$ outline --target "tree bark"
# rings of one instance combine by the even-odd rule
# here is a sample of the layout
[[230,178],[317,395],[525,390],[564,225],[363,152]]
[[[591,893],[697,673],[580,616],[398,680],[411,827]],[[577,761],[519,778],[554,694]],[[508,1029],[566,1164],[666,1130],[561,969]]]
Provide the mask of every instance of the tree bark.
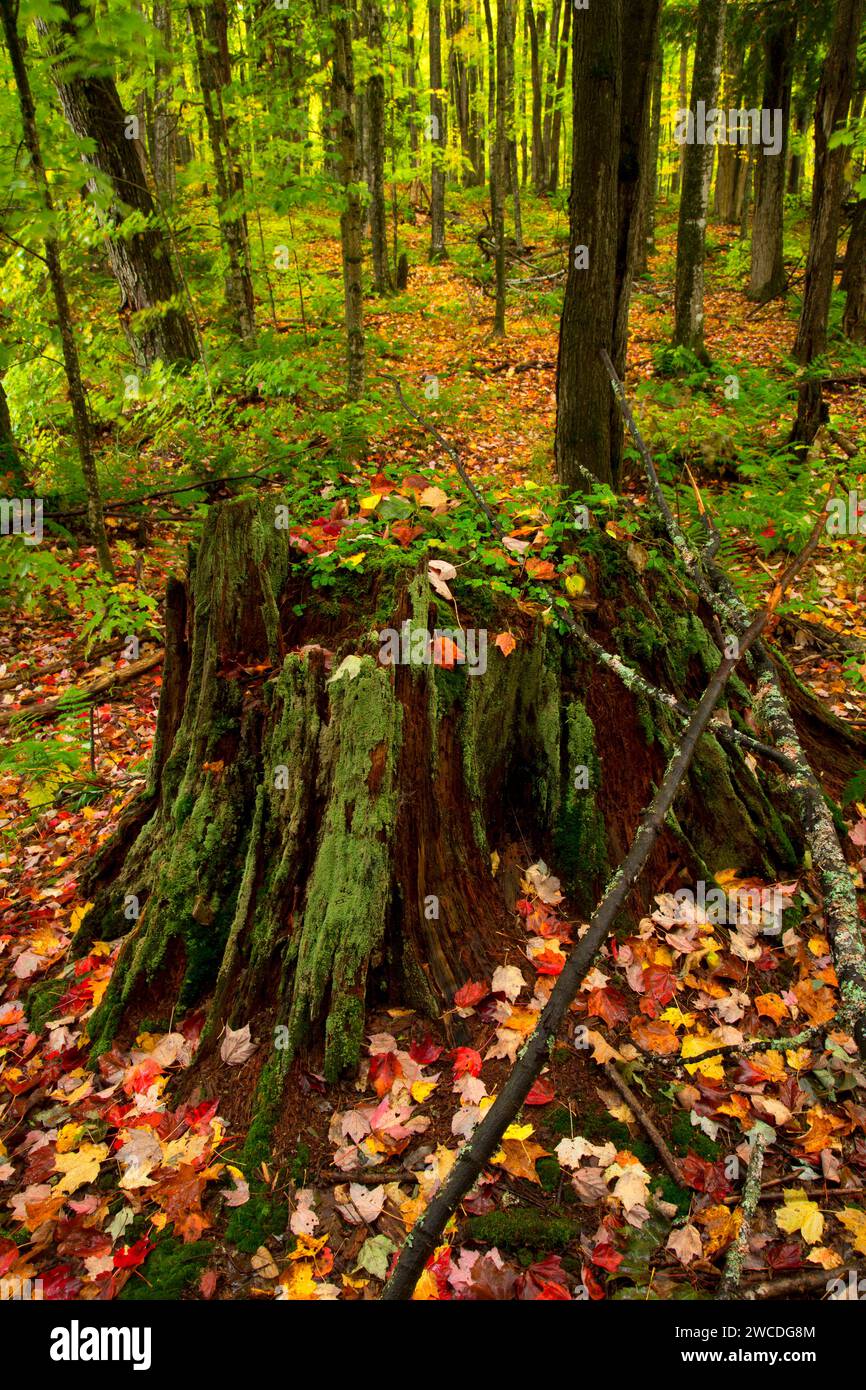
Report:
[[[638,262],[642,230],[642,206],[651,171],[650,114],[654,63],[660,14],[660,0],[623,0],[623,41],[622,90],[617,201],[617,229],[612,347],[611,356],[620,379],[625,380],[629,312],[632,286]],[[615,399],[610,397],[610,464],[613,487],[619,487],[622,465],[623,441],[623,419]]]
[[367,37],[374,65],[367,87],[370,130],[369,186],[370,192],[369,214],[371,233],[374,289],[377,294],[385,294],[394,289],[388,259],[384,166],[385,162],[385,87],[383,63],[382,17],[379,0],[365,0],[365,14]]
[[517,253],[522,254],[524,249],[516,134],[515,90],[516,10],[516,0],[506,0],[504,11],[505,25],[504,86],[506,148],[507,169],[511,187],[514,227],[514,240]]
[[356,400],[364,393],[365,349],[363,322],[363,287],[362,278],[363,256],[362,234],[363,214],[357,187],[360,177],[355,121],[355,82],[350,19],[340,7],[332,14],[333,38],[331,109],[338,122],[337,163],[339,179],[344,193],[340,219],[344,298],[344,312],[347,346],[347,392],[350,400]]
[[542,122],[543,106],[540,47],[543,42],[543,26],[539,34],[539,26],[543,25],[544,18],[543,13],[536,19],[531,0],[526,0],[526,16],[529,28],[531,73],[531,111],[532,131],[531,154],[532,180],[536,195],[541,196],[547,185],[547,176]]
[[[441,702],[443,672],[417,659],[382,665],[380,637],[364,637],[382,600],[376,579],[352,575],[341,590],[330,680],[314,611],[295,616],[307,579],[292,573],[291,552],[275,522],[287,498],[238,498],[212,508],[186,582],[168,584],[163,684],[148,786],[84,875],[83,890],[94,905],[75,937],[75,956],[85,956],[93,941],[126,937],[105,998],[89,1028],[96,1052],[135,1036],[143,1019],[206,1007],[204,1058],[226,1023],[266,1037],[276,1022],[288,1025],[292,1052],[310,1048],[332,1080],[359,1061],[367,1003],[386,1000],[438,1015],[453,1029],[453,992],[468,979],[484,979],[502,950],[497,931],[507,932],[520,877],[505,868],[533,852],[552,863],[578,913],[589,913],[628,845],[680,735],[676,717],[654,709],[651,742],[636,691],[604,666],[576,652],[540,621],[507,660],[490,644],[487,670],[473,678],[459,668],[448,674],[449,703]],[[705,736],[676,822],[666,820],[634,907],[636,920],[650,903],[655,884],[677,868],[694,882],[731,865],[774,879],[798,863],[799,844],[784,805],[774,810],[775,780]],[[680,693],[698,693],[719,666],[719,653],[698,616],[683,604],[680,578],[657,572],[641,576],[603,532],[593,542],[593,584],[604,577],[604,599],[591,625],[608,649],[615,642],[653,683]],[[454,613],[430,591],[425,575],[408,568],[394,588],[392,630],[427,635]],[[575,766],[589,769],[589,789],[575,792]],[[490,872],[490,850],[501,850],[503,867],[496,879]],[[347,654],[357,656],[357,670],[338,674]],[[684,647],[673,652],[669,636],[676,626]]]
[[[677,241],[674,344],[688,349],[703,361],[708,360],[704,342],[704,256],[709,174],[712,166],[713,145],[696,141],[684,144],[684,158]],[[706,112],[715,106],[719,83],[726,10],[725,0],[700,0],[697,19],[696,49],[691,96],[691,112],[696,113],[698,102],[704,102]]]
[[255,308],[249,240],[244,204],[244,180],[233,129],[234,121],[226,106],[226,91],[232,79],[228,39],[228,17],[227,0],[208,0],[201,6],[193,0],[189,10],[195,41],[199,78],[217,187],[217,208],[227,263],[225,293],[234,328],[243,343],[251,347],[255,341]]
[[[147,371],[158,358],[169,364],[197,358],[194,330],[181,304],[181,288],[174,271],[168,242],[158,223],[156,209],[146,181],[142,143],[134,138],[112,77],[89,73],[75,57],[82,34],[92,23],[92,16],[81,0],[63,0],[65,19],[61,27],[63,53],[59,53],[52,73],[64,113],[73,133],[93,146],[82,160],[109,181],[113,196],[108,211],[98,213],[107,231],[106,246],[110,267],[122,294],[118,313],[140,371]],[[120,229],[130,209],[147,222],[145,228],[127,237]],[[39,20],[39,26],[56,49],[58,37]],[[98,180],[94,177],[88,184],[95,193]]]
[[622,111],[623,0],[604,5],[591,4],[588,10],[574,10],[572,29],[573,150],[569,207],[570,250],[559,338],[555,451],[558,481],[568,492],[585,485],[589,477],[612,485],[610,383],[598,354],[601,347],[612,349],[616,303],[616,272],[618,237],[618,182]]
[[[830,304],[833,288],[846,154],[845,146],[830,147],[831,136],[844,126],[854,89],[857,49],[865,0],[840,0],[836,8],[832,34],[819,88],[814,121],[815,157],[809,249],[807,255],[803,302],[793,353],[795,360],[806,368],[826,351]],[[824,407],[820,381],[806,378],[799,387],[797,417],[792,436],[796,443],[811,444],[823,419]]]
[[441,0],[428,0],[430,86],[431,156],[431,240],[429,258],[433,263],[447,258],[445,239],[445,164],[446,142],[445,110],[442,98],[443,82],[441,47]]
[[[680,111],[686,109],[688,104],[689,47],[689,42],[685,38],[680,45],[679,62],[679,86],[678,90]],[[677,166],[671,177],[671,194],[678,194],[681,190],[685,156],[685,145],[681,145]]]
[[841,288],[847,294],[842,324],[843,332],[853,342],[866,343],[866,199],[861,198],[854,206],[841,284]]
[[783,292],[786,284],[783,254],[783,228],[784,194],[797,22],[796,11],[783,9],[777,23],[775,11],[769,16],[770,26],[764,32],[765,75],[762,106],[772,112],[781,111],[781,149],[773,155],[760,146],[756,153],[755,180],[755,209],[753,223],[749,297],[759,303],[767,302]]
[[506,329],[505,315],[506,309],[505,218],[504,213],[508,159],[507,118],[506,108],[508,91],[506,50],[508,42],[509,28],[507,10],[510,0],[497,0],[496,21],[496,121],[494,152],[494,171],[490,186],[495,265],[495,312],[493,333],[495,337],[504,337]]
[[73,417],[75,437],[87,498],[87,518],[101,568],[109,575],[115,574],[106,533],[88,412],[75,339],[74,328],[62,266],[59,242],[54,233],[55,211],[41,150],[34,103],[17,24],[17,9],[12,0],[0,0],[0,12],[20,108],[24,139],[41,202],[51,229],[44,237],[45,261],[54,300]]
[[559,186],[560,146],[562,135],[562,116],[569,51],[572,5],[566,0],[559,49],[559,57],[555,85],[548,167],[546,183],[547,193],[555,194]]
[[176,186],[175,170],[176,158],[176,119],[171,110],[173,95],[173,47],[172,14],[170,0],[154,0],[153,13],[153,25],[157,35],[158,50],[154,63],[152,166],[154,180],[161,199],[167,205],[174,200]]
[[653,65],[652,99],[649,136],[650,143],[646,179],[642,182],[641,191],[642,208],[636,272],[638,276],[647,273],[649,255],[655,253],[655,223],[659,178],[659,155],[661,139],[661,123],[663,83],[664,54],[658,25]]
[[14,435],[7,397],[0,376],[0,488],[5,496],[19,496],[26,489],[27,483],[18,447]]

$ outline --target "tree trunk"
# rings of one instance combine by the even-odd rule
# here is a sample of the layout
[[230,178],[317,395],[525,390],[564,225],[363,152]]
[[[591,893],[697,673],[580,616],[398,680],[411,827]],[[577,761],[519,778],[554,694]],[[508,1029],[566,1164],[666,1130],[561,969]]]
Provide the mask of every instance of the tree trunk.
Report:
[[414,26],[414,0],[405,0],[406,20],[407,65],[406,82],[408,101],[409,144],[412,169],[419,169],[419,123],[417,93],[417,69]]
[[[686,109],[688,104],[689,46],[688,40],[684,39],[681,43],[679,57],[679,84],[678,93],[680,110]],[[685,157],[686,145],[681,145],[677,166],[671,177],[671,194],[677,194],[681,191]]]
[[430,85],[431,159],[431,240],[429,259],[434,262],[445,259],[447,255],[445,240],[445,164],[446,142],[445,110],[442,98],[443,83],[441,49],[441,0],[428,0]]
[[171,0],[154,0],[153,13],[153,26],[157,36],[158,51],[154,63],[153,127],[152,156],[153,177],[163,204],[170,204],[175,198],[176,129],[177,117],[170,111],[173,94],[173,47]]
[[244,205],[244,180],[236,146],[233,117],[226,111],[225,92],[232,79],[228,40],[228,19],[227,0],[208,0],[202,7],[194,0],[188,8],[195,40],[199,78],[217,186],[218,214],[227,263],[225,294],[235,331],[245,345],[252,346],[255,341],[255,307],[248,233]]
[[[697,137],[694,143],[686,143],[678,226],[677,249],[674,344],[685,347],[703,360],[708,360],[704,342],[704,313],[703,304],[705,239],[709,173],[712,167],[713,145],[708,143],[698,143]],[[699,102],[704,102],[706,112],[714,108],[718,91],[726,11],[725,0],[700,0],[697,21],[696,49],[691,96],[691,113],[697,113]]]
[[[793,353],[795,360],[806,368],[826,351],[830,304],[833,288],[845,165],[848,154],[844,145],[830,147],[831,136],[844,127],[854,89],[858,41],[865,0],[838,0],[829,51],[823,69],[815,111],[815,157],[809,249],[807,255],[803,302]],[[797,419],[791,436],[796,443],[811,444],[823,419],[824,409],[820,380],[804,379],[799,387]]]
[[656,44],[653,61],[652,99],[649,132],[649,150],[646,179],[641,182],[641,227],[639,235],[636,277],[647,273],[649,255],[655,253],[655,223],[659,178],[659,155],[661,139],[661,125],[664,54],[658,25]]
[[[108,989],[88,1028],[96,1054],[134,1038],[144,1022],[205,1008],[206,1020],[197,1066],[206,1066],[224,1026],[249,1027],[260,1043],[285,1024],[289,1043],[282,1063],[303,1048],[332,1081],[358,1064],[370,1004],[406,1005],[441,1019],[456,1044],[460,1039],[453,992],[468,980],[486,978],[514,929],[513,906],[530,855],[551,863],[579,913],[588,913],[633,839],[642,809],[661,779],[680,729],[671,715],[649,707],[607,668],[582,657],[539,620],[507,660],[493,646],[485,673],[445,672],[418,659],[436,622],[454,623],[450,604],[440,607],[423,574],[404,568],[389,591],[394,632],[407,634],[399,662],[380,665],[384,647],[370,627],[382,605],[381,579],[347,578],[335,620],[294,616],[307,580],[293,576],[285,535],[274,526],[284,498],[244,498],[213,507],[186,583],[168,583],[164,677],[148,787],[84,874],[83,889],[93,904],[73,942],[75,956],[85,956],[94,941],[125,937]],[[660,882],[705,880],[730,867],[773,881],[796,870],[801,846],[775,777],[707,735],[631,904],[637,921]],[[678,576],[657,570],[640,575],[614,539],[595,531],[586,546],[592,586],[603,597],[591,625],[594,636],[657,685],[689,699],[701,691],[720,656],[700,618],[685,604]],[[826,753],[832,795],[863,754],[863,739],[843,757]],[[748,691],[737,681],[729,691],[731,719],[748,712]],[[334,651],[328,679],[319,638]],[[356,658],[354,671],[340,669],[346,654]]]
[[349,17],[340,9],[333,14],[333,39],[331,109],[338,123],[336,159],[343,200],[340,219],[342,265],[344,289],[344,316],[347,345],[347,393],[350,400],[356,400],[363,394],[365,370],[365,345],[363,323],[363,250],[362,235],[363,213],[357,187],[360,181],[355,121],[355,94],[351,28]]
[[[735,139],[730,141],[726,139],[716,146],[716,172],[713,207],[715,219],[726,225],[738,225],[745,165],[747,152],[740,149]],[[725,60],[720,87],[719,105],[724,109],[741,108],[744,89],[743,74],[745,65],[745,40],[739,33],[728,39],[725,45]]]
[[15,496],[20,497],[23,492],[27,490],[27,481],[18,447],[14,435],[8,403],[1,376],[0,378],[0,489],[5,497]]
[[507,12],[509,0],[497,0],[496,23],[496,121],[494,151],[494,171],[490,186],[495,265],[495,312],[493,333],[495,337],[504,337],[506,329],[506,299],[505,226],[504,209],[508,160],[507,119],[506,105],[508,92],[506,51],[509,31]]
[[783,10],[780,21],[764,31],[765,77],[762,106],[772,112],[781,111],[781,146],[777,153],[769,153],[761,144],[756,153],[755,180],[755,208],[753,224],[749,297],[759,303],[767,303],[785,290],[786,282],[783,255],[783,227],[784,195],[797,17],[795,12]]
[[[113,192],[109,208],[98,213],[107,230],[106,246],[110,267],[122,294],[118,312],[139,369],[146,372],[158,358],[167,363],[196,359],[197,353],[193,329],[181,303],[181,288],[174,272],[169,246],[158,222],[154,203],[147,185],[142,144],[124,110],[112,77],[90,73],[76,56],[93,19],[81,0],[63,0],[65,19],[61,27],[64,50],[54,65],[53,76],[65,116],[74,133],[91,146],[83,160],[107,179]],[[146,222],[145,228],[128,237],[119,231],[130,210]],[[57,35],[38,20],[38,26],[56,49]],[[96,192],[97,178],[88,181],[90,189]]]
[[367,84],[368,103],[370,123],[370,147],[369,178],[370,200],[369,214],[371,233],[374,289],[377,294],[386,294],[394,288],[388,262],[384,167],[385,161],[385,88],[382,43],[382,14],[378,0],[365,0],[365,13],[367,37],[374,66]]
[[600,348],[612,351],[616,297],[616,271],[618,240],[618,177],[621,135],[623,14],[622,0],[574,11],[572,30],[573,151],[569,205],[570,251],[559,338],[555,451],[558,480],[567,491],[577,490],[593,477],[609,484],[613,482],[611,440],[611,390],[607,373],[599,357]]
[[[611,356],[620,379],[625,380],[629,313],[632,285],[636,272],[642,231],[641,218],[645,187],[651,177],[649,124],[653,75],[653,59],[657,44],[661,0],[623,0],[623,41],[622,90],[617,203],[617,230],[612,349]],[[611,393],[609,397],[610,421],[610,464],[613,487],[619,487],[623,449],[623,417],[616,400]]]
[[[799,195],[801,182],[805,161],[804,155],[799,152],[792,152],[790,160],[788,175],[787,192],[795,197]],[[798,136],[802,136],[806,129],[808,121],[809,104],[808,99],[805,95],[801,94],[794,104],[794,131]]]
[[560,150],[562,126],[562,116],[568,61],[572,6],[570,2],[565,4],[559,50],[559,58],[556,76],[549,156],[549,164],[546,183],[547,193],[555,194],[559,184]]
[[515,97],[516,4],[516,0],[505,0],[504,17],[506,26],[504,62],[504,91],[507,168],[511,187],[514,227],[514,240],[517,253],[522,254],[524,250],[516,134]]
[[54,206],[42,157],[33,99],[17,24],[17,6],[13,7],[13,0],[0,0],[0,12],[21,113],[24,141],[48,226],[51,230],[44,238],[45,261],[54,300],[73,417],[75,437],[86,493],[88,523],[101,568],[113,577],[114,569],[107,538],[85,394],[81,374],[72,318],[62,266],[59,242],[53,232],[56,222]]
[[551,15],[547,46],[542,58],[543,70],[543,85],[544,107],[542,126],[545,170],[549,171],[551,158],[552,113],[555,96],[555,84],[558,62],[558,42],[561,4],[559,0],[551,0]]
[[543,13],[536,19],[531,0],[526,0],[526,16],[529,28],[530,46],[532,106],[531,107],[532,135],[531,156],[532,178],[535,192],[539,197],[544,191],[547,184],[542,118],[543,113],[540,45],[543,43]]
[[854,206],[841,284],[841,288],[847,294],[842,324],[843,332],[853,342],[866,343],[866,199],[861,198]]
[[483,0],[483,9],[487,40],[487,120],[489,163],[488,177],[492,186],[496,156],[495,126],[496,114],[496,44],[491,6],[490,0]]

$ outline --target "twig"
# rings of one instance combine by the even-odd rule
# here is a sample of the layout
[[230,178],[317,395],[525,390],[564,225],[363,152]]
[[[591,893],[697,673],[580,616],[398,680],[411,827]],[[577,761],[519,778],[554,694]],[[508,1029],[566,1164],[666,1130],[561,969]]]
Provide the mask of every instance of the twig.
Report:
[[396,1267],[383,1292],[383,1301],[409,1299],[428,1257],[433,1253],[446,1223],[493,1154],[548,1057],[567,1010],[643,870],[727,682],[739,660],[763,631],[781,594],[774,591],[770,601],[742,637],[737,655],[723,658],[713,674],[656,793],[645,812],[630,849],[613,876],[586,932],[569,956],[535,1028],[499,1094],[466,1145],[460,1151],[451,1173],[407,1238]]
[[0,726],[16,723],[29,724],[51,718],[56,713],[67,710],[72,712],[81,705],[88,703],[115,686],[125,684],[161,664],[164,658],[164,651],[160,650],[130,663],[126,666],[101,676],[78,692],[75,701],[68,700],[67,696],[61,696],[18,710],[0,710]]
[[622,1096],[654,1145],[667,1171],[680,1187],[684,1186],[683,1175],[677,1162],[656,1124],[631,1089],[623,1079],[615,1065],[610,1061],[604,1064],[605,1074]]
[[752,1146],[743,1190],[742,1211],[742,1221],[735,1240],[728,1252],[725,1263],[724,1274],[716,1294],[717,1300],[729,1300],[734,1296],[741,1278],[744,1257],[747,1251],[752,1222],[761,1192],[760,1181],[763,1169],[766,1140],[766,1135],[759,1131]]

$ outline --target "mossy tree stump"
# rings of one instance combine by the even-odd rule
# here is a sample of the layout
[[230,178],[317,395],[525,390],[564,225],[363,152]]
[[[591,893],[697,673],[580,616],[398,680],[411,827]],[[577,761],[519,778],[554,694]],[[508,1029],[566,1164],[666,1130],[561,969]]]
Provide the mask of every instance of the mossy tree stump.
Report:
[[[206,1005],[205,1052],[224,1029],[252,1022],[254,1037],[285,1024],[289,1057],[324,1034],[325,1072],[332,1079],[358,1062],[370,1002],[404,1003],[435,1016],[451,1009],[456,988],[486,975],[504,957],[502,934],[514,936],[512,911],[519,873],[492,873],[491,852],[512,844],[514,865],[545,855],[578,911],[589,915],[609,872],[626,850],[672,745],[676,727],[539,619],[510,614],[521,641],[508,658],[493,647],[492,636],[509,622],[495,613],[486,673],[379,663],[377,596],[357,574],[337,620],[316,630],[320,607],[297,619],[300,588],[285,532],[274,525],[281,498],[242,498],[213,507],[186,582],[168,582],[165,669],[149,785],[85,876],[84,890],[95,902],[74,943],[80,956],[95,939],[125,938],[109,988],[89,1028],[95,1052],[132,1037],[141,1022]],[[657,890],[733,867],[771,877],[796,866],[795,832],[783,811],[774,809],[775,779],[707,736],[634,902],[639,913]],[[603,532],[584,541],[596,606],[588,623],[596,637],[679,697],[700,692],[719,655],[676,573],[642,574]],[[439,618],[425,577],[401,563],[390,626],[452,627],[454,613],[444,605]],[[732,721],[741,723],[749,692],[737,681],[730,691]],[[575,790],[575,766],[589,769],[589,785]],[[329,675],[323,645],[335,652]],[[346,654],[359,658],[340,672]]]

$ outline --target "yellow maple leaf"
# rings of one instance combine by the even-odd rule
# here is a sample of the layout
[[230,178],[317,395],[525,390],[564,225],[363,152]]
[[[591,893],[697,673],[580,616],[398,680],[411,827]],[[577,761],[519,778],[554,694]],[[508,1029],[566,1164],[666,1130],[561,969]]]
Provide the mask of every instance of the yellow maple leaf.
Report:
[[841,1211],[836,1213],[836,1219],[852,1234],[854,1250],[862,1254],[866,1254],[866,1212],[857,1208],[847,1207]]
[[55,1152],[61,1154],[69,1152],[74,1149],[85,1129],[82,1125],[74,1122],[70,1122],[62,1126],[58,1133]]
[[785,1057],[788,1065],[793,1070],[797,1071],[806,1069],[812,1058],[811,1050],[807,1048],[798,1048],[785,1051]]
[[288,1258],[294,1261],[311,1258],[326,1245],[328,1238],[327,1234],[318,1238],[303,1234],[297,1235],[295,1249],[289,1254]]
[[424,1269],[418,1281],[412,1294],[412,1301],[429,1301],[438,1300],[439,1296],[434,1276],[430,1270]]
[[56,1190],[70,1194],[87,1183],[94,1181],[98,1176],[101,1164],[108,1155],[108,1145],[85,1143],[76,1151],[63,1154],[55,1153],[55,1170],[63,1175]]
[[75,908],[70,921],[70,932],[74,935],[93,906],[93,902],[85,902],[82,908]]
[[817,1203],[810,1201],[802,1189],[783,1189],[784,1205],[776,1209],[774,1214],[777,1225],[789,1235],[799,1230],[808,1244],[814,1244],[821,1240],[824,1228],[824,1218]]
[[[682,1039],[681,1054],[683,1059],[690,1057],[699,1057],[707,1053],[718,1052],[719,1041],[702,1036],[691,1034]],[[690,1074],[700,1071],[706,1077],[716,1080],[724,1080],[724,1066],[722,1057],[717,1056],[712,1060],[686,1065],[686,1071]]]
[[512,1140],[521,1141],[529,1138],[534,1133],[534,1128],[533,1124],[519,1125],[513,1122],[506,1130],[503,1135],[503,1141]]
[[436,1088],[438,1083],[435,1081],[419,1081],[413,1083],[410,1088],[410,1093],[413,1099],[419,1104],[424,1102]]
[[317,1297],[313,1266],[310,1261],[299,1260],[284,1271],[279,1280],[282,1299],[297,1301],[313,1301]]

